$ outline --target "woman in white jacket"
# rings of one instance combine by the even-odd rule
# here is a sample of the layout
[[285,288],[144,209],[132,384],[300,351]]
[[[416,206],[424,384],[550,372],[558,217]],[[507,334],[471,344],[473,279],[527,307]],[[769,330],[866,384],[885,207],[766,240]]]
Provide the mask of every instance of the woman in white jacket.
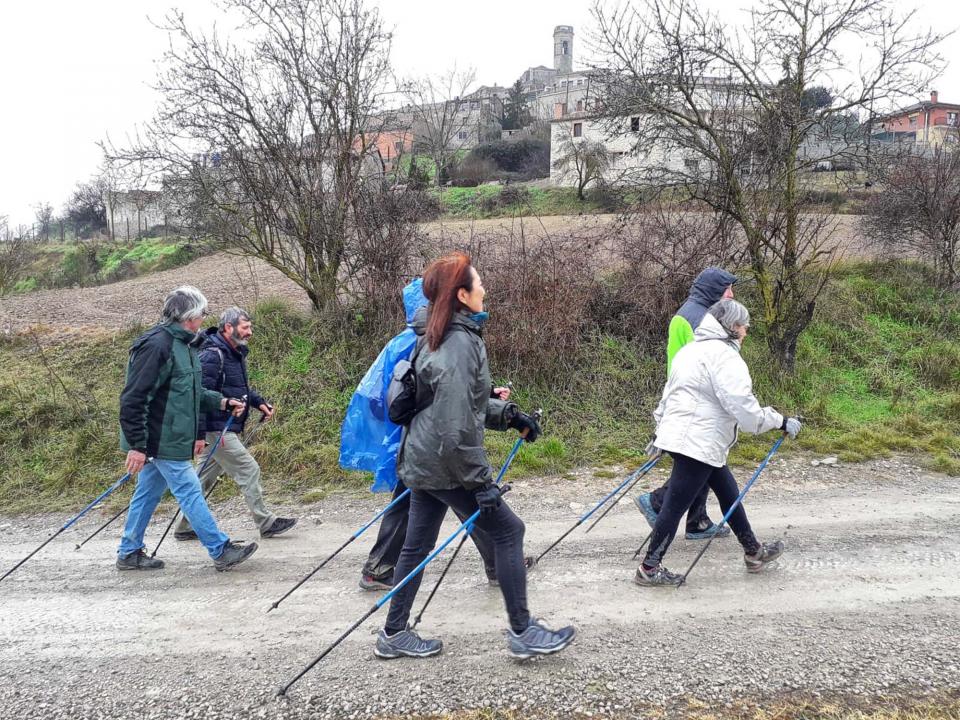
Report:
[[[661,562],[675,535],[681,517],[706,484],[714,491],[725,514],[740,493],[737,484],[726,464],[729,450],[736,441],[738,427],[757,434],[780,428],[793,439],[802,427],[796,418],[786,418],[770,407],[761,407],[754,395],[749,371],[740,354],[740,346],[749,326],[749,313],[743,305],[729,298],[712,305],[695,332],[694,340],[679,351],[673,361],[670,374],[654,416],[657,426],[654,443],[656,450],[670,453],[674,461],[667,494],[653,531],[648,551],[636,574],[635,583],[642,585],[678,585],[682,577],[666,569]],[[732,513],[729,523],[744,550],[747,571],[756,572],[783,553],[782,541],[762,544],[756,539],[741,503]]]

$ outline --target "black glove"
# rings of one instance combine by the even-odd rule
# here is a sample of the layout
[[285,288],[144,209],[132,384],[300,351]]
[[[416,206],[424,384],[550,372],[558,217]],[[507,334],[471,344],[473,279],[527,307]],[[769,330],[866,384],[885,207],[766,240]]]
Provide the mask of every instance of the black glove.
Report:
[[492,483],[488,482],[475,491],[475,498],[482,513],[489,513],[499,508],[502,502],[501,497],[501,491],[499,487]]
[[526,442],[535,442],[542,432],[539,424],[535,418],[522,412],[518,412],[508,421],[508,426],[517,430],[522,433],[525,429],[529,431],[525,437]]

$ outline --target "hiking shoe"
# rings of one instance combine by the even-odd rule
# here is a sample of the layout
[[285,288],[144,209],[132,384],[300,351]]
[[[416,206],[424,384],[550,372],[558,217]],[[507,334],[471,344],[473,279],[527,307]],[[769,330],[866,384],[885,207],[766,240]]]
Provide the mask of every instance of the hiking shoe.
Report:
[[511,656],[518,659],[528,659],[536,655],[548,655],[561,651],[571,643],[577,633],[573,626],[567,626],[555,631],[548,628],[535,618],[531,617],[527,628],[519,635],[508,629],[508,649]]
[[646,493],[641,495],[635,496],[634,502],[645,518],[652,529],[656,524],[658,513],[653,508],[651,499],[652,493]]
[[370,591],[389,590],[393,588],[392,577],[392,573],[379,577],[363,572],[358,586],[365,591]]
[[174,539],[178,541],[186,541],[199,540],[196,532],[191,529],[184,531],[175,531],[174,535]]
[[236,543],[228,541],[224,547],[224,549],[220,556],[214,560],[215,569],[218,571],[224,571],[245,561],[257,550],[258,546],[256,542],[252,542],[248,544]]
[[155,570],[162,569],[165,565],[164,561],[154,558],[149,557],[142,548],[125,556],[118,556],[116,565],[119,570]]
[[293,528],[297,523],[297,519],[293,518],[276,518],[268,528],[260,531],[260,536],[263,538],[271,538],[279,535]]
[[442,640],[434,639],[424,639],[411,630],[403,630],[391,636],[387,634],[386,630],[382,629],[378,635],[373,654],[382,659],[392,659],[400,657],[408,657],[421,658],[428,657],[441,653],[443,646]]
[[758,572],[767,564],[776,560],[782,555],[784,548],[783,542],[779,540],[774,542],[762,544],[760,548],[756,554],[745,554],[744,559],[747,571],[753,573]]
[[634,580],[635,583],[642,586],[679,586],[683,580],[683,576],[679,574],[671,572],[663,566],[659,564],[654,570],[645,570],[642,564],[638,568]]
[[685,536],[686,540],[704,540],[712,537],[716,537],[720,538],[729,536],[732,532],[728,525],[720,526],[712,522],[706,529],[694,531],[686,531]]

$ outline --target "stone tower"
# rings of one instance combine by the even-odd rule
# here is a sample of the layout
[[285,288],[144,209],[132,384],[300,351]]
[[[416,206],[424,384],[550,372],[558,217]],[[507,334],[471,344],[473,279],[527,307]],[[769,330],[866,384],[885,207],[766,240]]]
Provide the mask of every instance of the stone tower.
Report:
[[554,69],[561,74],[567,74],[572,72],[573,50],[573,41],[574,31],[572,26],[560,25],[555,27],[553,35],[554,39]]

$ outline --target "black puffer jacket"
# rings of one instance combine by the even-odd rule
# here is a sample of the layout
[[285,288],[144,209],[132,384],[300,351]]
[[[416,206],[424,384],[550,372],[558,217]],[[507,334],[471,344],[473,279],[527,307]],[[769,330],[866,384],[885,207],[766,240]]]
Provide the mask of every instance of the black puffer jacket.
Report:
[[464,312],[455,313],[449,330],[437,351],[431,351],[425,337],[427,308],[421,308],[414,317],[413,328],[418,336],[418,353],[415,360],[419,396],[423,393],[433,394],[432,403],[416,415],[405,431],[398,459],[398,475],[408,488],[443,490],[460,487],[477,488],[492,479],[492,471],[484,449],[484,429],[506,430],[510,419],[517,410],[516,405],[491,397],[491,383],[486,349],[478,325]]
[[[257,408],[266,402],[263,397],[249,386],[246,361],[249,348],[245,346],[234,347],[213,327],[202,332],[203,340],[199,353],[199,358],[202,365],[202,379],[203,387],[217,391],[226,397],[240,399],[244,394],[248,396],[248,408],[240,418],[235,418],[231,426],[231,431],[242,432],[251,407]],[[229,415],[225,410],[205,413],[200,424],[200,439],[207,432],[220,432],[224,427]]]

